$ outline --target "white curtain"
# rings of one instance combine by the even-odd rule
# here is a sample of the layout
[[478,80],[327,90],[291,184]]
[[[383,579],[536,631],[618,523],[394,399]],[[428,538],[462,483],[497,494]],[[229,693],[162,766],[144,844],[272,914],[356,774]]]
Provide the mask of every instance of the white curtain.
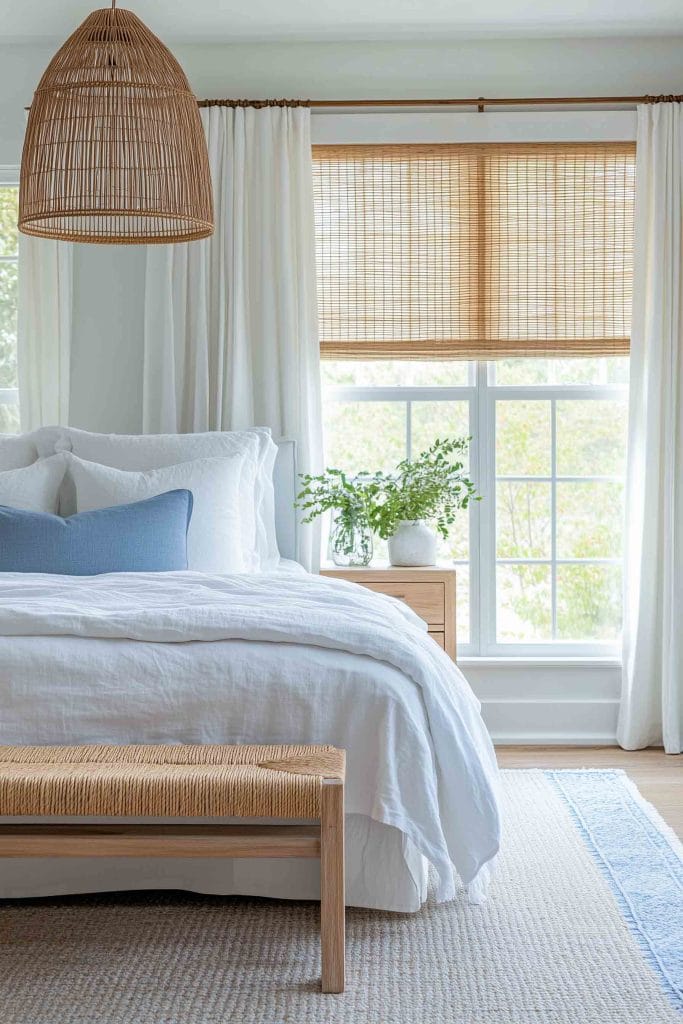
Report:
[[25,431],[51,424],[68,424],[69,412],[72,299],[72,277],[73,247],[70,243],[60,242],[19,234],[18,310],[18,369],[21,427]]
[[619,743],[628,750],[663,743],[668,753],[681,753],[683,733],[683,252],[683,119],[681,103],[660,103],[638,107],[634,290],[631,356],[630,415],[626,501],[625,608],[622,699],[618,731]]
[[[296,439],[300,472],[319,472],[322,461],[322,442],[310,126],[310,112],[307,108],[274,106],[263,108],[209,107],[201,110],[213,180],[216,229],[211,239],[182,245],[148,248],[146,279],[143,414],[145,432],[226,430],[268,425],[275,436]],[[309,568],[316,568],[319,548],[318,531],[309,527],[300,531],[299,560]]]

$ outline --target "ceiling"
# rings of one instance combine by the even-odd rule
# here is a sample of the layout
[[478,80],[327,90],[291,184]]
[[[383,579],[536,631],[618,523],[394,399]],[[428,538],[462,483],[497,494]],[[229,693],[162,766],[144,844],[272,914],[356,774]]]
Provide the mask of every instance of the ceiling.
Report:
[[[119,4],[135,11],[163,40],[179,42],[223,42],[245,40],[393,40],[495,37],[657,36],[683,33],[683,0],[534,0],[347,0],[218,0],[119,0]],[[109,6],[101,0],[0,0],[0,42],[62,41],[95,6]]]

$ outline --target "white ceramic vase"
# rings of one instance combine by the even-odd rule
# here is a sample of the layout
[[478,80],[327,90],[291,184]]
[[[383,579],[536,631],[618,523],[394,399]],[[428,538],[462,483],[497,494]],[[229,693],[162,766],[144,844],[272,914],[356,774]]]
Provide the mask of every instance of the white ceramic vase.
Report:
[[388,540],[388,548],[390,564],[396,566],[430,566],[436,564],[437,536],[435,530],[423,520],[414,520],[410,521],[401,521],[395,533]]

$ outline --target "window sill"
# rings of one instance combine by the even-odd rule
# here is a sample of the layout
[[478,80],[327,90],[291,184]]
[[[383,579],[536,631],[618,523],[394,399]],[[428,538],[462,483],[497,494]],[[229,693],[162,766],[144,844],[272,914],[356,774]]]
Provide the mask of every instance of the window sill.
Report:
[[477,656],[467,655],[457,658],[458,665],[464,668],[497,668],[546,667],[569,668],[576,667],[621,669],[621,660],[616,656],[578,656],[573,654],[564,656],[532,656],[523,654],[518,656]]

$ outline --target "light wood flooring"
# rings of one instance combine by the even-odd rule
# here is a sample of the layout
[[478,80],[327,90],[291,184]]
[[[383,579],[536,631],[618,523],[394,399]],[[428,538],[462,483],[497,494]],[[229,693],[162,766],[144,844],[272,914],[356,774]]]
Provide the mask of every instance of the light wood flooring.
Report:
[[683,839],[683,755],[667,755],[660,749],[649,749],[632,752],[613,747],[509,746],[499,746],[496,752],[501,768],[619,768],[624,769],[646,799],[653,804],[679,837]]

